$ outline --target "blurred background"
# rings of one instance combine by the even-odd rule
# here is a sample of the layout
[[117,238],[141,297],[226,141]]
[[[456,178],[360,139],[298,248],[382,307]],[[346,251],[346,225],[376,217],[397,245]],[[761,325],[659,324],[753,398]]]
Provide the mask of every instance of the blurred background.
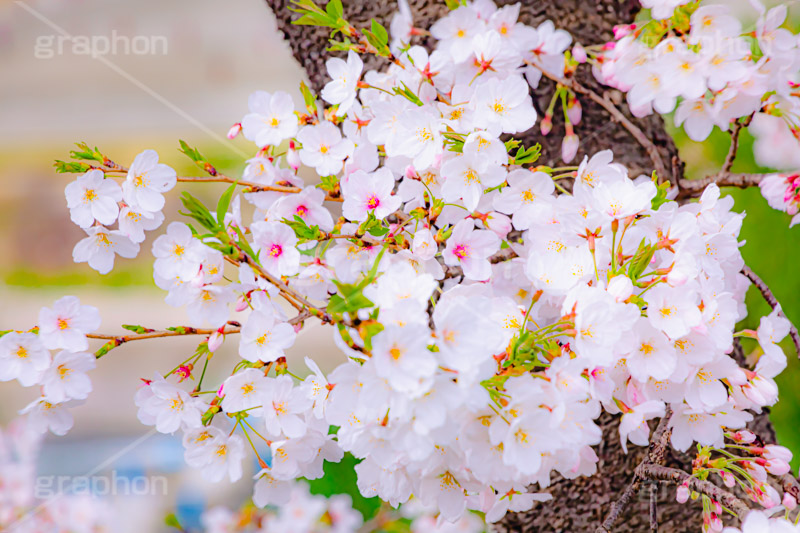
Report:
[[[73,176],[54,173],[53,159],[66,159],[75,142],[85,141],[125,166],[143,149],[152,148],[181,175],[197,175],[196,167],[178,151],[178,138],[196,147],[227,175],[239,175],[253,146],[242,138],[228,142],[224,133],[247,112],[247,97],[253,90],[284,90],[295,96],[303,73],[276,31],[273,17],[262,0],[186,0],[125,2],[121,0],[1,0],[0,5],[0,295],[0,329],[27,329],[36,323],[39,308],[68,293],[101,310],[103,332],[115,333],[123,322],[157,328],[187,323],[184,311],[167,306],[152,281],[151,238],[144,243],[138,260],[118,260],[113,273],[103,276],[71,260],[72,247],[85,234],[70,222],[62,190]],[[152,433],[137,421],[133,396],[146,369],[171,369],[196,347],[196,340],[177,338],[154,343],[140,342],[118,348],[105,357],[91,376],[95,391],[84,405],[73,409],[75,426],[65,438],[47,436],[38,466],[39,475],[83,475],[101,465],[100,471],[124,476],[165,475],[169,484],[166,496],[117,498],[120,531],[161,531],[165,514],[175,508],[185,525],[193,525],[204,506],[221,502],[238,503],[248,497],[252,483],[206,485],[191,469],[183,467],[180,440]],[[732,191],[738,210],[748,213],[741,236],[745,261],[770,285],[791,321],[800,324],[800,226],[789,229],[789,216],[769,208],[758,190]],[[800,393],[796,386],[800,365],[789,342],[784,343],[790,366],[778,379],[782,395],[772,414],[781,442],[800,455]],[[718,169],[728,149],[728,135],[717,130],[707,142],[695,143],[675,132],[690,177],[701,177]],[[76,52],[67,41],[59,51],[58,35],[116,38],[150,37],[151,54],[111,54],[95,57]],[[341,360],[331,342],[331,329],[308,328],[288,354],[290,368],[305,375],[301,357],[311,355],[329,369]],[[0,426],[6,425],[38,392],[11,383],[0,383]],[[756,165],[752,153],[753,138],[745,132],[734,172],[769,171]],[[754,289],[747,298],[752,318],[770,312]],[[190,186],[192,193],[209,199],[223,188]],[[178,208],[173,194],[164,214],[174,219]],[[792,6],[792,28],[797,31],[798,11]],[[744,320],[743,327],[757,328],[757,318]],[[368,511],[375,503],[359,501],[357,506]],[[752,16],[748,2],[735,3]],[[220,357],[235,357],[228,345]],[[318,485],[323,492],[335,489]]]

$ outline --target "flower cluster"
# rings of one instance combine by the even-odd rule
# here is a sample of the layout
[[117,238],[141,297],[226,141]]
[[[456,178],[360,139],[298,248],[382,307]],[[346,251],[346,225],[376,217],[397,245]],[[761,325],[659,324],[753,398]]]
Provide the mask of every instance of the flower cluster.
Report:
[[617,40],[597,50],[593,58],[595,76],[602,82],[626,92],[631,111],[639,117],[654,112],[665,114],[675,110],[675,124],[683,127],[689,137],[698,142],[707,138],[715,125],[726,131],[732,121],[759,113],[782,117],[797,137],[799,130],[800,101],[795,80],[798,69],[798,37],[782,27],[788,11],[784,4],[767,11],[758,1],[752,4],[760,9],[754,32],[745,32],[729,6],[694,2],[678,7],[676,2],[643,2],[643,6],[653,8],[653,20],[615,28]]
[[[145,232],[157,229],[165,218],[161,211],[165,203],[164,194],[176,185],[176,172],[165,164],[158,163],[158,154],[152,150],[145,150],[134,159],[121,185],[101,170],[94,167],[66,186],[65,194],[72,221],[87,232],[87,237],[76,244],[73,253],[74,262],[87,262],[89,266],[102,274],[110,272],[114,265],[115,257],[133,258],[139,253],[139,244],[145,240]],[[100,156],[92,157],[98,152],[89,150],[85,145],[78,145],[88,151],[84,154],[72,153],[97,160],[113,167],[114,163]],[[117,230],[108,228],[116,222]]]
[[[441,522],[458,522],[475,509],[491,522],[550,498],[545,490],[555,474],[571,479],[596,473],[602,432],[595,420],[604,411],[618,416],[621,446],[649,444],[651,419],[669,417],[671,446],[683,452],[696,444],[716,451],[758,411],[777,402],[776,376],[787,364],[778,343],[790,330],[779,309],[762,319],[757,331],[734,330],[746,313],[739,236],[743,217],[713,183],[696,203],[677,204],[655,176],[630,176],[607,149],[570,167],[535,166],[539,149],[511,138],[532,129],[538,117],[530,93],[547,72],[563,73],[570,36],[547,21],[535,29],[518,22],[519,4],[498,9],[490,0],[478,0],[456,8],[429,29],[437,44],[433,51],[407,44],[414,27],[406,9],[395,18],[393,41],[379,24],[371,28],[369,48],[392,60],[386,71],[365,71],[356,46],[326,63],[331,80],[321,92],[326,110],[304,86],[306,112],[296,111],[289,94],[256,92],[249,99],[250,113],[232,130],[257,144],[240,180],[223,177],[194,150],[183,150],[216,180],[232,183],[213,213],[187,192],[182,198],[192,225],[173,221],[153,245],[155,279],[170,305],[186,307],[192,326],[171,328],[162,335],[207,334],[197,351],[172,371],[148,376],[135,398],[140,420],[161,433],[181,433],[187,462],[213,481],[240,479],[248,446],[261,464],[253,488],[253,503],[301,510],[312,531],[325,505],[294,486],[296,478],[321,478],[324,461],[339,461],[346,451],[356,457],[359,491],[398,506],[413,496]],[[709,24],[735,40],[740,30],[724,12],[692,6],[692,30],[664,39],[652,50],[632,33],[596,62],[606,81],[627,89],[637,111],[666,110],[682,95],[681,107],[719,105],[727,120],[760,111],[765,90],[777,101],[787,83],[781,58],[765,50],[762,62],[748,67],[753,58],[726,58],[718,71],[699,66],[711,60],[697,39]],[[44,385],[41,414],[60,402],[87,394],[84,334],[98,327],[74,301],[69,316],[57,309],[42,316],[38,332],[10,333],[1,339],[3,361],[18,359],[4,377]],[[176,176],[147,151],[134,161],[122,189],[94,168],[66,190],[74,221],[134,244],[143,234],[104,228],[115,219],[120,193],[126,207],[155,219]],[[288,371],[286,353],[309,320],[317,318],[333,327],[334,341],[346,358],[327,376],[310,357],[304,360],[311,373],[302,380]],[[649,60],[663,53],[674,54],[672,68],[685,95],[661,93],[636,105],[638,77],[655,72]],[[745,479],[751,499],[768,508],[782,499],[765,489],[765,471],[778,476],[789,460],[782,448],[778,458],[762,457]],[[222,383],[204,384],[207,366],[226,363],[210,356],[230,338],[237,338],[239,355]],[[568,119],[563,160],[572,159],[578,146],[570,125],[580,119],[573,93],[559,87]],[[332,7],[326,12],[307,2],[301,4],[317,19],[354,38],[358,33]],[[734,357],[734,339],[754,338],[762,348],[753,369]],[[90,236],[95,267],[106,272],[114,262]],[[783,39],[768,13],[758,38]],[[315,170],[322,183],[307,185],[297,172],[302,167]],[[121,171],[104,157],[96,158],[108,172]],[[199,365],[203,368],[193,388],[186,387]],[[46,348],[66,350],[50,361]],[[138,334],[153,334],[140,326],[126,326]]]
[[87,398],[93,387],[86,373],[95,368],[95,356],[87,351],[89,345],[86,335],[97,330],[101,322],[98,310],[92,306],[82,305],[75,296],[65,296],[54,303],[53,308],[41,308],[37,327],[30,331],[6,331],[0,338],[0,381],[16,380],[24,387],[37,386],[41,387],[41,396],[24,408],[21,413],[28,415],[30,425],[43,433],[48,430],[57,435],[64,435],[73,426],[73,417],[67,408],[78,404]]

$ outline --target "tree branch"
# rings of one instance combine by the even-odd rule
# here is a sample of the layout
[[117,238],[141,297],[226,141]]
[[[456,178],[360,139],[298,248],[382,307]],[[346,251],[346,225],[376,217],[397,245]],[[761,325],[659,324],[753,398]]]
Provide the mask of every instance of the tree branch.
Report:
[[[181,327],[174,330],[155,330],[140,334],[135,334],[119,336],[108,334],[91,333],[86,335],[86,338],[106,340],[115,340],[118,345],[128,342],[140,340],[177,336],[196,335],[210,335],[218,331],[217,329],[202,329],[187,327]],[[222,333],[226,335],[231,334],[239,333],[241,328],[236,326],[229,328],[227,327]]]
[[739,519],[743,519],[752,510],[744,502],[732,494],[707,481],[698,479],[684,471],[650,463],[642,463],[636,468],[637,473],[641,478],[687,486],[691,490],[707,496],[736,513]]
[[710,184],[716,184],[720,187],[734,187],[743,189],[758,186],[763,179],[774,174],[753,174],[722,172],[701,179],[695,180],[682,179],[680,182],[681,193],[678,198],[684,198],[697,196]]
[[643,133],[641,129],[628,119],[605,95],[601,96],[594,91],[580,84],[574,78],[568,79],[563,78],[544,69],[537,64],[528,62],[528,64],[540,70],[544,76],[580,94],[584,94],[608,112],[614,120],[622,125],[645,150],[651,160],[660,181],[662,181],[668,177],[667,170],[657,148],[649,138]]
[[[646,464],[660,464],[664,459],[665,452],[669,443],[669,438],[671,431],[668,424],[672,414],[671,407],[667,406],[665,414],[661,419],[653,434],[650,450],[639,466]],[[643,478],[635,471],[633,478],[617,501],[613,503],[609,512],[602,524],[596,529],[596,533],[608,533],[617,521],[633,495],[640,486]]]
[[[768,303],[773,310],[780,307],[779,303],[769,287],[749,266],[745,265],[741,271],[758,289],[767,303]],[[795,346],[798,356],[800,356],[800,334],[797,329],[781,310],[778,315],[789,321],[790,327],[789,334]]]
[[650,530],[654,532],[658,531],[657,504],[657,484],[653,483],[654,484],[650,484],[649,505]]
[[[732,167],[738,151],[740,131],[749,124],[749,118],[745,125],[738,120],[734,121],[730,131],[731,135],[731,142],[728,153],[719,174],[729,173]],[[750,118],[752,118],[751,114]]]

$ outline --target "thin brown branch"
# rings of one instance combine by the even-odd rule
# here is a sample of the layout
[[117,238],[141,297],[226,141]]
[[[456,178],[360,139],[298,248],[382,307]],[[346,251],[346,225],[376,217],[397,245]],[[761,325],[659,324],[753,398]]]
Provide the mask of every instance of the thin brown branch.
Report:
[[[118,345],[128,342],[140,340],[168,337],[192,335],[210,335],[218,331],[217,329],[203,329],[187,327],[181,327],[174,330],[155,330],[140,334],[132,334],[119,336],[110,334],[94,333],[87,334],[86,337],[91,339],[112,340],[117,341]],[[240,332],[241,327],[226,327],[223,334],[234,334]]]
[[650,529],[653,533],[658,531],[657,504],[657,492],[658,486],[654,483],[650,484],[649,491],[649,507]]
[[[749,266],[745,265],[742,269],[742,274],[746,276],[758,289],[767,303],[773,309],[779,308],[780,305],[770,288]],[[778,315],[789,321],[790,328],[789,333],[799,357],[800,355],[800,334],[796,328],[781,310]]]
[[537,64],[528,62],[527,63],[541,71],[544,76],[580,94],[584,94],[607,111],[615,121],[622,125],[645,150],[651,161],[660,181],[665,180],[668,175],[667,170],[657,148],[638,126],[628,119],[606,95],[601,96],[594,91],[580,84],[573,78],[567,79],[547,71]]
[[751,509],[748,505],[734,495],[705,480],[701,480],[681,470],[651,463],[642,463],[636,468],[637,475],[644,479],[672,483],[679,485],[685,485],[690,490],[707,496],[736,513],[739,518],[743,519]]
[[[190,176],[177,176],[177,182],[202,183],[223,183],[236,184],[246,188],[245,192],[260,192],[269,191],[290,194],[301,192],[303,188],[285,185],[265,185],[236,179],[218,172],[214,169],[214,175],[206,177]],[[128,173],[128,168],[111,163],[116,166],[107,165],[101,166],[89,166],[93,169],[97,169],[101,170],[105,173]],[[326,194],[325,200],[335,202],[344,202],[343,198],[337,195]],[[124,176],[112,176],[118,178],[124,178]]]
[[[668,406],[664,416],[662,417],[653,433],[649,450],[647,455],[642,461],[639,466],[646,464],[659,464],[663,462],[665,453],[669,443],[669,439],[671,431],[668,423],[672,413],[672,409]],[[609,533],[630,501],[633,495],[639,488],[643,479],[638,473],[634,472],[634,476],[629,484],[618,499],[613,504],[608,514],[602,524],[596,529],[596,533]]]
[[740,132],[746,126],[737,120],[736,119],[730,129],[731,143],[725,160],[721,168],[720,174],[729,173],[732,167],[738,152]]
[[713,183],[721,187],[727,187],[746,188],[758,186],[762,180],[773,174],[754,174],[721,172],[702,179],[694,180],[683,179],[680,183],[680,188],[683,194],[683,198],[688,197],[697,196],[709,185]]

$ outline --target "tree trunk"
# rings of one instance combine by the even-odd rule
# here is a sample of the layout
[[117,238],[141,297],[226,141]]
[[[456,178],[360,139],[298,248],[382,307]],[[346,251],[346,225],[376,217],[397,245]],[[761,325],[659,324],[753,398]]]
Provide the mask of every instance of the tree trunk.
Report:
[[[598,471],[594,476],[569,480],[556,476],[547,491],[553,495],[553,500],[524,513],[510,514],[493,527],[496,532],[594,532],[606,517],[612,505],[631,482],[634,469],[646,455],[648,449],[632,446],[626,456],[621,449],[618,431],[618,417],[604,413],[597,421],[604,431],[603,442],[595,449],[599,458]],[[603,43],[612,39],[613,25],[631,22],[640,8],[638,0],[530,0],[521,2],[520,21],[535,27],[549,18],[559,28],[569,31],[575,40],[585,45]],[[653,172],[653,162],[645,150],[624,127],[612,120],[607,111],[587,98],[579,96],[583,109],[583,120],[574,129],[582,141],[576,160],[606,149],[613,149],[616,162],[626,165],[632,177]],[[332,53],[326,51],[330,31],[325,28],[291,25],[296,15],[287,9],[292,3],[288,0],[265,0],[276,16],[279,29],[289,43],[294,56],[306,71],[312,88],[318,92],[328,80],[324,62]],[[634,118],[627,107],[622,93],[597,84],[587,66],[581,66],[576,78],[582,85],[608,97],[655,144],[665,168],[682,173],[682,165],[675,144],[666,131],[661,117],[655,114],[641,119]],[[678,504],[675,500],[675,487],[661,486],[657,490],[657,515],[660,531],[672,533],[698,532],[701,524],[699,503]],[[395,1],[375,0],[343,0],[345,18],[356,27],[365,27],[373,17],[387,27],[397,8]],[[643,484],[631,500],[614,528],[614,532],[636,532],[649,531],[650,486]],[[522,135],[514,135],[527,146],[542,143],[542,164],[560,167],[560,146],[564,131],[562,114],[555,113],[552,133],[544,138],[536,127]],[[409,0],[415,26],[426,29],[448,11],[443,0]],[[554,84],[544,78],[535,93],[534,102],[541,117],[554,91]],[[691,471],[691,457],[668,449],[665,460],[666,465]],[[756,418],[753,429],[766,441],[775,442],[774,432],[766,414]],[[386,66],[382,58],[364,57],[366,69]],[[494,0],[500,6],[515,2],[507,0]],[[423,38],[417,44],[431,45]]]

